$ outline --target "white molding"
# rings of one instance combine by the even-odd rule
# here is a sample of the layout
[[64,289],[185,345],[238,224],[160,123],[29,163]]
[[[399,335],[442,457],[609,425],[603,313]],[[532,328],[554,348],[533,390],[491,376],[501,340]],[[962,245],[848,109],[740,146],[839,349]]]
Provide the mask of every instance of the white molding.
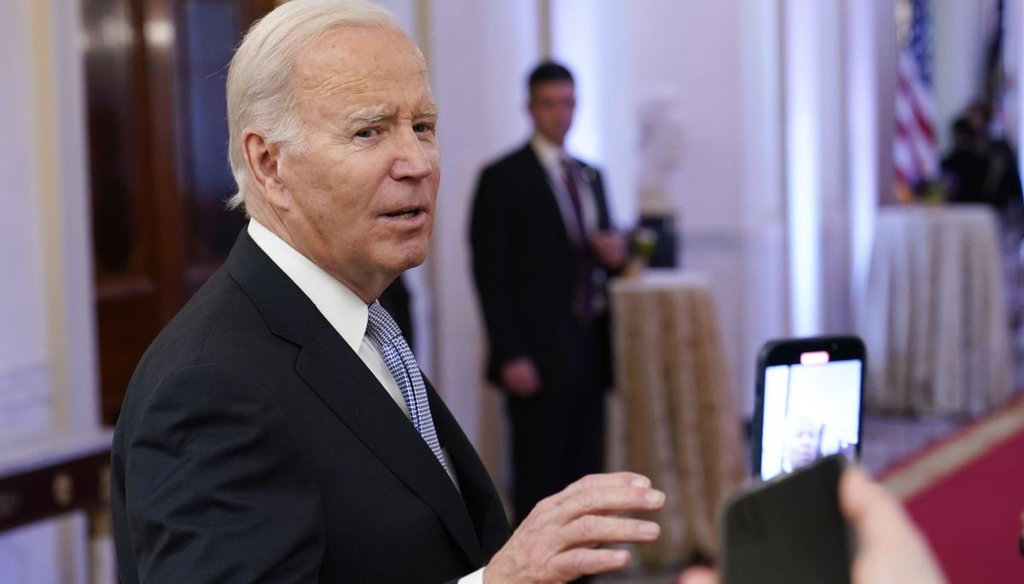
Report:
[[39,24],[48,27],[52,45],[48,70],[52,80],[45,86],[56,93],[47,100],[52,110],[40,112],[57,120],[46,139],[55,154],[45,162],[44,171],[53,173],[58,177],[55,191],[42,193],[46,200],[41,232],[49,243],[45,260],[48,331],[52,382],[54,389],[54,422],[63,429],[93,429],[100,424],[98,354],[95,314],[95,290],[92,255],[91,208],[87,162],[87,129],[83,54],[81,50],[81,20],[79,3],[75,0],[50,0],[49,20]]
[[53,426],[53,400],[50,369],[46,363],[39,362],[0,369],[0,445],[13,442],[27,435],[37,435]]
[[741,225],[726,228],[688,229],[684,227],[680,236],[683,266],[687,266],[687,256],[694,254],[727,253],[731,254],[743,251],[745,235]]

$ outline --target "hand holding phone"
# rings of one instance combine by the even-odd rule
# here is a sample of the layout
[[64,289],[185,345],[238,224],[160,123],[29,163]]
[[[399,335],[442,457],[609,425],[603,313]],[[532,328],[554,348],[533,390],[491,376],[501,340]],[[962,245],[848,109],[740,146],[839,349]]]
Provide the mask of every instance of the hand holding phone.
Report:
[[840,511],[839,494],[839,481],[847,462],[845,456],[835,454],[816,460],[790,474],[780,476],[768,482],[757,483],[737,493],[726,502],[719,516],[722,576],[724,584],[842,584],[850,582],[850,567],[853,554],[847,523]]
[[[851,584],[877,584],[881,582],[897,582],[901,584],[946,584],[939,565],[924,539],[898,501],[880,485],[859,468],[851,467],[842,472],[839,487],[839,502],[843,515],[849,523],[856,538],[858,548],[849,571]],[[725,564],[730,564],[731,583],[742,582],[732,564],[744,562],[745,549],[739,553],[729,551],[739,537],[724,531],[728,510],[720,514],[723,546],[722,569],[726,571]],[[722,580],[718,572],[707,568],[690,568],[681,575],[677,584],[721,584]],[[784,576],[774,572],[771,565],[758,566],[755,582],[778,582]],[[747,497],[758,497],[756,486],[731,498],[724,509],[731,508]],[[772,558],[773,562],[816,562],[821,559],[799,556]],[[788,489],[788,478],[781,478],[766,484],[764,488],[779,488],[779,482]],[[827,532],[804,533],[826,539]]]

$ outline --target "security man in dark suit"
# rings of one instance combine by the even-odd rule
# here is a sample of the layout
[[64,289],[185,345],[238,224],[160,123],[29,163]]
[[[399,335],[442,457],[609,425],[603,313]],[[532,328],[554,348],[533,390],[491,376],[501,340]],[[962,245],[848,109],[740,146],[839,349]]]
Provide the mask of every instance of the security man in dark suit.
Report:
[[537,502],[588,473],[600,472],[604,458],[605,392],[611,383],[608,302],[605,285],[610,275],[622,267],[627,258],[624,237],[612,229],[601,175],[595,168],[569,155],[564,146],[575,108],[575,89],[572,74],[563,65],[545,61],[528,76],[529,110],[535,133],[526,144],[486,167],[480,176],[473,205],[470,233],[475,281],[489,339],[488,378],[506,392],[512,439],[514,521],[521,522]]
[[628,473],[589,476],[548,499],[511,535],[499,498],[474,449],[421,371],[393,319],[375,300],[405,270],[425,261],[440,178],[437,115],[423,56],[386,10],[368,0],[293,0],[282,4],[255,25],[234,54],[227,81],[231,165],[240,191],[231,201],[251,217],[225,264],[166,327],[143,356],[129,386],[112,445],[111,502],[120,579],[127,584],[292,582],[425,583],[448,582],[559,582],[623,567],[630,559],[624,550],[599,547],[606,542],[653,541],[658,525],[616,515],[661,507],[664,498],[645,477]]

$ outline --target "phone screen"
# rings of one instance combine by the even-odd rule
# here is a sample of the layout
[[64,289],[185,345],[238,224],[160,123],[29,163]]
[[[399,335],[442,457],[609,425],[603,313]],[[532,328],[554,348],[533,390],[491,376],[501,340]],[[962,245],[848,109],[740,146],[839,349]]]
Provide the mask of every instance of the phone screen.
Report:
[[754,443],[759,449],[759,475],[764,480],[799,469],[827,455],[839,453],[853,459],[859,451],[864,363],[863,352],[841,347],[835,339],[821,344],[799,339],[787,347],[785,340],[776,346],[782,349],[767,353],[760,367],[762,378],[759,385],[760,439]]

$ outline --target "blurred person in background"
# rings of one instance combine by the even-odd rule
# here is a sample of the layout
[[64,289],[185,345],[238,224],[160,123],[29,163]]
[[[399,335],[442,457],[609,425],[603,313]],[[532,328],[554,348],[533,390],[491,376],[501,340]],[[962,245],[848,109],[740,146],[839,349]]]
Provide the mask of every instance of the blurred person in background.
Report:
[[528,109],[534,133],[526,143],[484,168],[477,184],[471,215],[470,237],[474,278],[489,340],[488,378],[504,392],[511,429],[514,521],[519,524],[536,503],[586,474],[600,472],[604,462],[605,394],[612,381],[607,279],[623,267],[627,259],[626,238],[612,228],[601,173],[566,150],[566,137],[572,124],[576,104],[575,81],[565,65],[544,61],[528,77]]

